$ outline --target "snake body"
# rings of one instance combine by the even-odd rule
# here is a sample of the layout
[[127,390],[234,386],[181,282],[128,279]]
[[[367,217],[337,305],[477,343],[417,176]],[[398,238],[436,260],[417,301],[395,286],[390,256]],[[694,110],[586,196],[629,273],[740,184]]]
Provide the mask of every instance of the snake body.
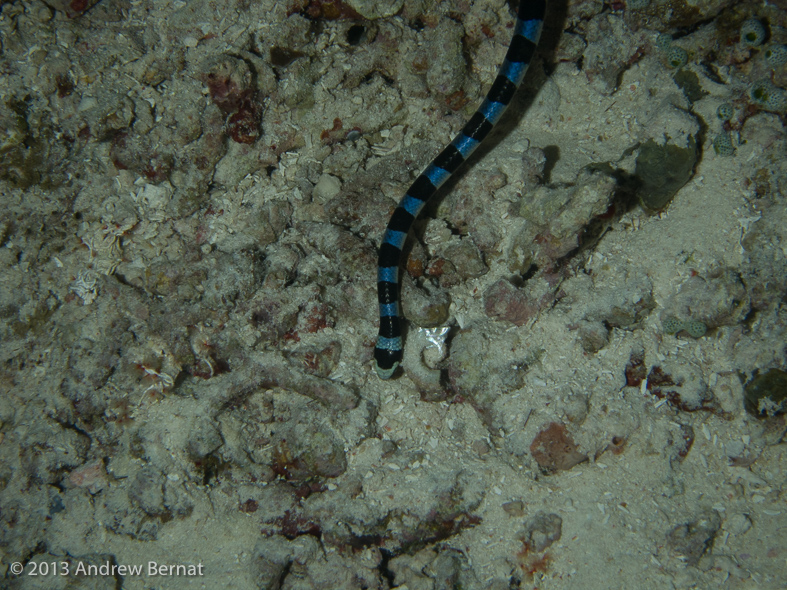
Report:
[[384,233],[378,256],[378,296],[380,320],[378,337],[374,353],[378,376],[383,379],[391,378],[402,360],[403,348],[399,301],[399,268],[402,256],[402,248],[413,223],[429,200],[475,150],[496,124],[511,101],[527,70],[536,49],[541,32],[547,0],[521,0],[511,43],[497,76],[484,101],[462,130],[453,140],[425,169],[412,184],[394,211]]

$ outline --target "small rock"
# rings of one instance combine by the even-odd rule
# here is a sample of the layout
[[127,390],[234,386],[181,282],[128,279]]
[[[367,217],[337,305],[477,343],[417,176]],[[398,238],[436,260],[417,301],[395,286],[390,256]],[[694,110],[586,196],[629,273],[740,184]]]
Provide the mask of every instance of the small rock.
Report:
[[75,2],[72,0],[53,0],[48,4],[54,9],[63,12],[70,19],[74,19],[81,16],[97,3],[98,3],[98,0],[83,0],[79,2]]
[[443,256],[452,263],[460,277],[464,280],[480,277],[488,272],[488,268],[484,261],[481,253],[477,246],[471,241],[466,238],[458,242],[453,242],[448,245],[443,252]]
[[724,523],[724,529],[735,535],[741,535],[747,532],[752,526],[752,522],[746,514],[741,513],[737,513],[730,516]]
[[501,349],[505,349],[506,345],[499,343],[500,348],[490,347],[491,337],[481,325],[473,324],[458,332],[451,341],[448,362],[448,380],[453,391],[467,397],[472,397],[481,412],[489,410],[498,392],[515,390],[521,387],[526,374],[525,361],[513,362],[499,353]]
[[628,67],[642,41],[643,34],[634,32],[627,26],[623,17],[612,13],[605,13],[592,18],[586,26],[586,31],[583,36],[587,43],[583,56],[583,69],[592,85],[596,87],[597,91],[604,94],[611,94],[616,88],[620,77]]
[[459,578],[463,569],[463,566],[467,566],[467,559],[459,550],[446,547],[440,551],[433,561],[423,569],[430,578],[434,579],[434,590],[450,590],[459,587]]
[[589,409],[588,398],[586,394],[581,392],[574,393],[568,392],[560,396],[560,405],[566,418],[571,422],[575,424],[580,424],[586,419]]
[[164,493],[163,486],[165,478],[159,471],[152,467],[148,466],[138,471],[131,482],[128,489],[128,496],[132,503],[139,507],[147,514],[153,516],[160,516],[164,514],[166,510],[164,506]]
[[560,539],[562,535],[562,518],[556,514],[540,512],[528,520],[523,531],[519,534],[526,547],[533,551],[539,552],[543,551]]
[[525,507],[524,502],[520,501],[510,501],[512,502],[507,502],[502,505],[503,510],[510,516],[515,517],[520,517],[525,515],[524,508]]
[[715,537],[721,525],[721,519],[717,511],[710,511],[689,523],[676,526],[667,534],[667,544],[675,556],[683,560],[689,565],[695,566],[712,545]]
[[787,406],[787,373],[779,369],[772,368],[761,374],[757,374],[752,380],[747,383],[744,389],[744,405],[747,412],[752,415],[759,417],[772,417],[784,413]]
[[578,333],[583,350],[590,354],[595,354],[609,343],[609,331],[601,321],[591,321],[583,320],[577,324]]
[[538,306],[528,298],[524,292],[518,289],[507,280],[501,279],[487,289],[484,295],[484,306],[486,314],[491,318],[508,321],[517,326],[522,326],[535,316],[538,310]]
[[98,459],[71,471],[68,477],[68,482],[75,487],[81,487],[88,488],[93,493],[95,493],[104,487],[106,479],[106,474],[103,461]]
[[283,295],[264,295],[262,299],[251,303],[253,307],[249,318],[253,327],[257,329],[262,342],[272,344],[276,343],[295,328],[298,317],[298,307],[296,303]]
[[699,410],[716,411],[721,410],[712,392],[703,378],[701,370],[689,364],[671,361],[665,361],[662,365],[653,367],[648,375],[647,390],[659,399],[666,399],[670,405],[680,410],[690,412]]
[[339,194],[341,190],[341,181],[336,177],[329,174],[323,174],[319,179],[313,190],[312,196],[314,201],[322,203],[329,200]]
[[223,444],[223,440],[220,432],[212,420],[206,417],[195,421],[189,431],[187,447],[191,456],[195,459],[200,459],[209,455]]
[[340,341],[333,340],[321,347],[313,346],[300,347],[288,355],[290,361],[300,367],[303,371],[316,377],[327,378],[335,369],[340,359],[342,349]]
[[[427,28],[423,31],[426,68],[426,76],[427,86],[433,95],[448,97],[461,91],[465,82],[467,67],[463,52],[464,27],[450,19],[441,19],[435,27]],[[372,0],[378,5],[383,4]]]
[[[715,328],[721,326],[739,324],[750,310],[750,300],[745,286],[736,270],[726,268],[714,271],[705,278],[698,275],[690,278],[680,287],[678,292],[665,306],[679,320],[684,322],[683,329],[688,331],[688,322],[699,322],[705,324],[706,328]],[[694,331],[699,334],[701,327],[695,326]]]
[[576,465],[587,460],[587,456],[578,451],[576,445],[568,433],[564,425],[553,422],[537,434],[530,446],[530,451],[533,457],[542,469],[548,473],[570,469]]
[[491,449],[487,442],[479,439],[474,441],[471,445],[471,447],[479,456],[483,456],[488,454],[491,450]]
[[640,182],[639,195],[644,207],[652,211],[658,211],[666,207],[678,191],[691,179],[698,155],[697,145],[694,138],[690,137],[686,145],[680,145],[668,144],[660,145],[651,139],[642,145],[636,161],[635,175]]
[[450,297],[446,291],[434,285],[424,283],[423,288],[419,288],[406,273],[402,281],[402,293],[401,300],[403,315],[417,326],[424,328],[431,328],[443,325],[448,319],[449,315]]

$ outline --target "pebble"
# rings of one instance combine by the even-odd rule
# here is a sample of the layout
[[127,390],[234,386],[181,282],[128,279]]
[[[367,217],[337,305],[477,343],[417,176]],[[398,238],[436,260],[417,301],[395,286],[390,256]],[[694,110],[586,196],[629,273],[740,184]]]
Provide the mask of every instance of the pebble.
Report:
[[402,8],[404,4],[404,0],[387,0],[383,3],[378,0],[345,0],[345,3],[363,17],[367,19],[372,20],[391,17],[397,14]]

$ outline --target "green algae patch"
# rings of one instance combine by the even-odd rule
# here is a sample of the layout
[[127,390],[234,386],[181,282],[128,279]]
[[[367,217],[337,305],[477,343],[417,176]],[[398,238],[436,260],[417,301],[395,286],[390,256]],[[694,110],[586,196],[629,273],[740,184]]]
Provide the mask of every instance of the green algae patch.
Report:
[[636,162],[635,174],[640,184],[638,194],[643,206],[647,209],[653,211],[658,211],[666,207],[678,191],[691,179],[698,155],[696,142],[693,137],[689,137],[686,148],[671,144],[660,145],[651,139],[641,146]]

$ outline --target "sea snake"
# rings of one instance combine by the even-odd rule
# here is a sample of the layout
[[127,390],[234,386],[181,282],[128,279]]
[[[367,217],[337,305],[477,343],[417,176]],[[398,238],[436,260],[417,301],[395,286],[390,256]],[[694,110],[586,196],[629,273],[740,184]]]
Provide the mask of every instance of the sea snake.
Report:
[[541,32],[547,0],[521,0],[511,43],[495,81],[482,104],[457,136],[427,167],[412,184],[393,213],[384,233],[378,256],[378,294],[380,321],[378,337],[374,353],[377,373],[381,379],[390,379],[401,362],[403,348],[398,289],[399,269],[403,245],[415,219],[432,196],[475,150],[502,116],[524,76],[537,46]]

